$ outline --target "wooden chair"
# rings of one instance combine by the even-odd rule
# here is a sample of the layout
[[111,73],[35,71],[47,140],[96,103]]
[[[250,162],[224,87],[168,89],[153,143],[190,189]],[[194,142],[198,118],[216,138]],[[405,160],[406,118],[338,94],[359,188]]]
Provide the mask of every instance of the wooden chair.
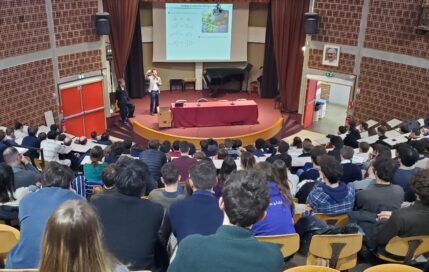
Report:
[[248,90],[248,94],[250,94],[254,92],[256,92],[260,98],[261,94],[261,85],[259,80],[257,80],[255,81],[250,82]]
[[256,236],[256,239],[261,242],[270,242],[279,246],[282,253],[284,257],[288,257],[294,254],[299,250],[300,244],[300,239],[298,234],[294,233],[294,234],[277,235],[265,236]]
[[93,195],[98,194],[104,191],[103,186],[99,185],[94,185],[92,186],[93,190]]
[[336,227],[341,227],[348,224],[349,220],[349,218],[347,214],[331,215],[324,214],[320,213],[315,213],[314,216],[327,223],[328,225],[332,225]]
[[0,267],[4,267],[4,261],[6,257],[9,252],[16,244],[19,240],[20,236],[20,234],[18,230],[10,226],[2,224],[0,224]]
[[36,269],[0,269],[0,272],[37,272],[40,270]]
[[425,253],[429,252],[429,236],[423,236],[403,237],[403,238],[396,236],[391,239],[385,247],[384,252],[381,251],[377,252],[377,257],[381,259],[389,262],[409,264],[417,257]]
[[419,272],[423,271],[417,268],[405,265],[399,264],[383,264],[381,265],[374,266],[366,269],[364,272],[387,272],[385,271],[392,272]]
[[295,213],[293,217],[294,223],[295,225],[299,220],[300,218],[301,220],[302,214],[296,213]]
[[284,272],[338,272],[340,271],[332,268],[319,266],[313,265],[306,265],[304,266],[300,266],[284,270]]
[[363,235],[359,234],[339,234],[337,235],[314,235],[311,241],[307,258],[307,265],[315,265],[319,258],[324,259],[329,261],[329,267],[340,270],[347,270],[356,266],[357,262],[357,254],[362,247],[362,243]]
[[37,169],[40,171],[42,171],[46,163],[47,162],[42,162],[42,160],[38,159],[35,158],[34,161],[35,164]]

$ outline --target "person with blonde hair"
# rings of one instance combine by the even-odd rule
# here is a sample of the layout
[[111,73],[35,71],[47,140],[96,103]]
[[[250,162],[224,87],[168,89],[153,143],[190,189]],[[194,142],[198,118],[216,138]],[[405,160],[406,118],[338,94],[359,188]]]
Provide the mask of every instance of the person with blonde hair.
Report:
[[256,160],[254,156],[251,152],[246,151],[242,153],[240,157],[241,170],[249,170],[253,169],[256,163]]
[[101,228],[95,212],[91,206],[85,201],[66,201],[53,212],[48,221],[45,230],[42,242],[42,251],[39,271],[54,272],[58,271],[67,272],[86,272],[124,272],[129,270],[103,249]]

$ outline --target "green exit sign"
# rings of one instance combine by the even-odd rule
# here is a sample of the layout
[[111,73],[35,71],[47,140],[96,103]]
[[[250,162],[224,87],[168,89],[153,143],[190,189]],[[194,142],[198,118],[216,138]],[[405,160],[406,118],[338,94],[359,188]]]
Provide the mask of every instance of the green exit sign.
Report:
[[334,77],[335,76],[333,72],[326,72],[325,75],[327,77]]

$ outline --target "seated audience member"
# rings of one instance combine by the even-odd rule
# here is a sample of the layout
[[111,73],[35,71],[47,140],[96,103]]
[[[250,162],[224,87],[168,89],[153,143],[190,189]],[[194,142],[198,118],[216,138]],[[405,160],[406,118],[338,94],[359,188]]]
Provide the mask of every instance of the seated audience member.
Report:
[[169,153],[170,157],[172,158],[176,158],[181,156],[180,152],[179,148],[180,150],[180,145],[181,141],[175,140],[177,141],[174,141],[172,145],[171,150]]
[[24,127],[22,123],[17,121],[15,121],[14,127],[14,131],[15,137],[17,140],[20,139],[22,140],[24,137],[28,136],[27,130],[26,132],[24,129]]
[[130,155],[132,146],[132,144],[133,146],[132,141],[128,140],[124,140],[123,142],[122,140],[122,145],[124,146],[124,150],[123,154],[125,154]]
[[392,158],[392,154],[390,149],[385,145],[381,144],[374,144],[372,148],[372,152],[371,152],[367,161],[363,163],[362,168],[363,169],[367,170],[378,157],[387,158]]
[[338,129],[338,136],[341,137],[342,140],[344,140],[347,135],[347,127],[345,126],[339,126]]
[[42,141],[40,146],[43,150],[44,158],[47,161],[52,161],[57,162],[61,164],[69,166],[71,165],[71,161],[68,159],[60,160],[59,155],[60,154],[66,154],[70,152],[71,151],[69,147],[65,146],[64,143],[55,140],[57,136],[56,132],[50,131],[47,136],[49,138],[43,141]]
[[138,158],[141,152],[145,150],[144,146],[141,143],[138,143],[134,144],[131,148],[130,155],[135,158]]
[[12,269],[25,268],[37,268],[40,259],[41,241],[44,229],[49,217],[56,208],[64,202],[68,200],[80,200],[82,198],[70,190],[73,173],[70,168],[55,162],[49,162],[45,167],[42,173],[42,188],[33,193],[29,194],[21,200],[19,209],[20,231],[20,240],[9,253],[7,259],[6,268]]
[[41,142],[47,139],[47,134],[44,132],[40,132],[37,136],[40,142]]
[[107,164],[104,162],[102,162],[104,156],[104,152],[100,146],[94,146],[90,151],[90,157],[91,163],[89,164],[85,164],[83,167],[84,175],[86,179],[90,182],[94,182],[100,184],[101,184],[101,174],[104,168]]
[[[279,160],[273,163],[273,165],[267,162],[261,162],[257,163],[254,169],[256,171],[263,174],[270,190],[270,202],[266,212],[265,218],[254,224],[251,228],[254,234],[257,236],[286,234],[295,233],[293,218],[294,210],[294,206],[292,194],[291,194],[287,178],[287,169],[283,161]],[[274,170],[277,173],[274,175]],[[283,167],[280,166],[281,163]]]
[[193,235],[183,240],[178,248],[177,254],[167,271],[173,272],[202,271],[236,271],[257,272],[261,271],[274,272],[281,271],[283,266],[283,257],[278,246],[270,243],[259,242],[254,238],[250,227],[263,218],[270,202],[269,190],[263,178],[254,171],[240,171],[230,175],[225,185],[219,205],[224,215],[223,225],[211,236]]
[[224,144],[226,149],[228,153],[228,156],[234,158],[232,159],[236,159],[238,156],[237,151],[238,150],[234,149],[234,140],[230,139],[225,139]]
[[91,139],[90,140],[95,143],[97,143],[98,139],[98,136],[96,131],[92,131],[90,135]]
[[237,150],[242,147],[242,143],[241,139],[233,139],[233,144],[232,149]]
[[367,188],[356,193],[355,211],[351,213],[352,220],[358,223],[363,229],[365,233],[365,237],[364,240],[366,245],[371,249],[375,249],[374,236],[374,229],[377,217],[378,214],[383,211],[393,211],[400,208],[404,198],[404,190],[399,186],[390,183],[397,168],[396,162],[391,159],[386,159],[384,160],[378,160],[374,163],[375,183],[371,185]]
[[50,133],[51,131],[54,135],[55,133],[55,140],[61,133],[59,128],[56,124],[52,124],[50,127]]
[[8,165],[12,167],[14,175],[14,185],[15,189],[23,187],[27,187],[32,185],[36,185],[36,183],[40,182],[41,177],[39,172],[25,157],[21,155],[15,147],[10,147],[5,150],[3,154],[5,161]]
[[4,162],[3,153],[5,149],[9,147],[9,146],[6,142],[6,135],[4,131],[2,130],[0,130],[0,163],[3,162]]
[[218,151],[217,156],[216,154],[215,159],[219,160],[223,160],[229,156],[228,154],[228,150],[225,148],[220,148]]
[[185,194],[181,194],[178,190],[178,184],[180,176],[178,170],[173,163],[167,163],[162,166],[161,171],[162,176],[161,177],[161,181],[164,185],[164,189],[160,190],[152,190],[149,195],[148,199],[163,206],[163,208],[168,209],[172,203],[178,200],[181,200],[185,198]]
[[[280,159],[286,162],[287,161],[291,161],[291,157],[288,153],[289,148],[289,144],[286,142],[282,140],[278,143],[278,146],[277,153],[274,154],[266,159],[266,161],[271,163],[278,159]],[[289,164],[288,167],[290,167]]]
[[343,141],[340,136],[333,136],[330,138],[330,142],[333,147],[333,150],[329,151],[328,154],[329,155],[333,156],[339,163],[341,160],[341,150],[343,147],[344,146]]
[[292,196],[296,193],[299,180],[298,176],[291,174],[288,168],[288,165],[282,160],[278,160],[273,163],[272,164],[272,170],[273,176],[275,180],[283,183],[286,182],[288,183],[289,190]]
[[296,149],[301,149],[302,147],[302,143],[303,145],[301,138],[297,136],[298,137],[294,137],[291,147],[294,147]]
[[417,161],[419,156],[416,150],[412,147],[406,144],[405,145],[401,145],[398,149],[400,166],[396,171],[393,177],[392,182],[393,183],[401,186],[405,192],[405,201],[412,202],[415,200],[415,195],[410,186],[410,181],[412,176],[416,173],[418,169],[414,167],[414,166]]
[[279,142],[279,140],[275,137],[273,137],[269,139],[266,145],[266,147],[267,153],[272,155],[276,154]]
[[361,122],[359,129],[360,132],[364,132],[368,131],[369,127],[368,123],[364,122]]
[[164,153],[168,155],[171,149],[171,142],[167,140],[165,140],[160,146],[159,150]]
[[370,143],[364,142],[363,141],[359,143],[359,151],[358,155],[364,158],[366,159],[364,160],[368,160],[370,155],[370,150],[371,146],[368,144]]
[[192,234],[198,234],[207,235],[215,233],[217,229],[222,223],[223,215],[218,206],[218,201],[212,193],[213,188],[216,182],[216,168],[211,161],[202,160],[194,164],[190,170],[189,183],[193,191],[192,195],[180,201],[174,203],[170,206],[169,213],[169,221],[172,231],[179,243],[184,238]]
[[179,144],[180,156],[179,158],[172,160],[172,164],[178,169],[180,177],[180,181],[182,182],[187,181],[187,180],[189,176],[189,170],[193,164],[195,164],[197,160],[195,158],[191,158],[189,155],[189,143],[186,141],[181,141]]
[[110,164],[105,167],[104,168],[101,175],[101,179],[103,183],[103,191],[95,193],[95,192],[92,194],[91,199],[92,200],[102,195],[106,195],[116,191],[115,182],[115,177],[116,173],[115,164]]
[[112,141],[109,138],[109,134],[105,133],[104,133],[100,136],[100,140],[97,141],[97,143],[105,145],[112,145]]
[[320,170],[319,166],[317,162],[317,158],[318,156],[326,154],[326,149],[322,146],[319,146],[315,147],[311,150],[310,155],[313,167],[305,171],[299,176],[299,180],[300,182],[304,180],[311,180],[316,181],[319,177],[319,170]]
[[266,144],[264,140],[260,138],[255,141],[255,149],[254,155],[258,157],[262,157],[265,156],[266,152],[265,151]]
[[115,163],[116,163],[119,158],[123,153],[125,150],[124,146],[123,146],[122,142],[114,142],[110,147],[110,154],[106,155],[104,162],[108,164]]
[[[201,151],[197,151],[194,155],[194,158],[198,161],[203,160],[207,158],[205,153]],[[209,157],[208,159],[210,159]]]
[[96,215],[92,207],[87,203],[83,201],[66,201],[54,211],[47,222],[42,242],[42,251],[39,271],[60,271],[64,272],[87,271],[126,272],[128,269],[111,256],[103,247],[102,241],[102,231]]
[[341,150],[341,164],[343,168],[343,174],[341,178],[341,181],[347,184],[347,183],[362,179],[362,173],[361,168],[357,165],[352,163],[352,159],[354,154],[354,149],[348,146],[344,146]]
[[308,141],[304,141],[302,147],[303,145],[303,153],[298,156],[299,157],[310,157],[310,153],[313,148],[313,147],[312,143]]
[[429,170],[420,170],[411,178],[411,186],[417,195],[417,199],[413,205],[393,211],[383,211],[378,214],[378,220],[375,236],[376,237],[375,241],[379,247],[383,247],[388,243],[390,239],[396,236],[405,237],[425,235],[429,235]]
[[255,158],[253,154],[253,153],[246,151],[241,154],[240,159],[241,169],[244,170],[249,170],[253,168],[255,166],[256,162]]
[[428,142],[429,138],[428,140],[421,139],[423,140],[412,141],[411,140],[410,145],[415,148],[419,155],[418,161],[415,163],[415,167],[418,168],[422,169],[426,169],[426,166],[428,162],[428,158],[425,156],[427,152]]
[[237,170],[237,166],[233,158],[229,157],[224,160],[223,161],[217,177],[217,183],[215,187],[214,186],[215,197],[220,198],[222,194],[222,187],[227,178],[232,172]]
[[[38,137],[36,137],[37,132],[39,127],[35,126],[29,126],[28,129],[28,136],[25,136],[22,141],[22,145],[27,147],[40,148],[40,141]],[[23,154],[31,158],[39,158],[40,155],[38,151],[30,149]]]
[[100,220],[103,230],[103,238],[106,249],[114,255],[121,262],[128,265],[130,269],[135,270],[143,269],[154,270],[156,269],[154,261],[155,250],[158,240],[158,234],[163,218],[164,211],[161,205],[152,202],[141,198],[142,193],[150,180],[150,174],[148,168],[145,163],[140,160],[135,160],[131,159],[118,162],[116,166],[116,190],[108,194],[101,195],[91,201]]
[[378,133],[375,127],[372,127],[368,129],[368,136],[374,136],[378,134]]
[[377,141],[375,142],[378,144],[386,144],[383,140],[387,139],[387,135],[386,137],[385,134],[387,130],[388,129],[384,126],[379,126],[377,129],[377,133],[379,137]]
[[361,139],[360,133],[358,129],[357,130],[356,125],[354,121],[351,121],[349,125],[348,133],[344,139],[344,145],[349,146],[353,148],[357,148],[359,147],[359,143],[358,140]]
[[320,168],[321,178],[323,182],[319,182],[314,186],[307,199],[308,208],[305,214],[312,213],[335,214],[342,214],[350,212],[353,209],[355,197],[355,191],[339,180],[343,174],[343,170],[340,163],[331,156],[327,155],[323,155],[318,158],[318,161]]
[[218,147],[218,143],[213,139],[209,139],[205,140],[202,140],[200,143],[201,147],[201,151],[205,153],[207,157],[212,157],[216,155]]
[[[71,148],[72,142],[73,142],[71,137],[69,137],[64,134],[60,134],[57,139],[57,141],[62,141],[64,145],[65,146],[71,151],[65,154],[59,154],[60,161],[61,160],[70,160],[70,166],[73,171],[76,172],[79,170],[80,165],[81,161],[80,157],[80,153],[76,152],[73,152]],[[87,140],[86,141],[86,137],[83,136],[78,139],[74,142],[77,144],[85,145]]]
[[158,182],[160,186],[161,168],[167,161],[166,154],[158,150],[160,145],[159,141],[155,139],[156,140],[150,140],[148,144],[148,149],[140,153],[139,157],[148,167],[151,175],[154,180]]
[[6,144],[10,146],[12,146],[17,145],[16,140],[15,142],[16,138],[16,137],[14,133],[14,128],[10,127],[6,128]]

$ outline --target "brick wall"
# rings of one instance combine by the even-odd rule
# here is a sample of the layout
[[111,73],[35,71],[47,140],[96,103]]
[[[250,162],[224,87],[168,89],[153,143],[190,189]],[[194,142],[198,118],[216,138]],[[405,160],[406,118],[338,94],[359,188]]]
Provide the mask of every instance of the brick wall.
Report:
[[72,1],[68,0],[52,0],[53,13],[56,42],[57,47],[59,47],[86,42],[91,42],[98,41],[100,37],[96,34],[95,27],[95,15],[98,11],[98,0],[76,0]]
[[0,103],[1,107],[0,116],[0,124],[5,125],[12,126],[15,120],[21,121],[26,124],[45,124],[44,112],[52,110],[55,116],[57,116],[57,110],[53,94],[55,91],[52,61],[49,59],[32,62],[6,69],[0,70],[0,96]]
[[80,52],[78,53],[60,56],[59,56],[58,60],[59,66],[59,71],[60,77],[64,77],[69,76],[76,75],[84,73],[101,69],[101,50],[94,50],[92,51]]
[[26,0],[0,0],[0,59],[39,51],[50,48],[49,35],[47,25],[47,19],[45,5],[45,0],[34,0],[30,1]]
[[319,13],[320,17],[319,28],[319,34],[314,36],[312,39],[326,43],[331,43],[349,45],[357,45],[361,15],[362,13],[363,0],[315,0],[315,12]]
[[340,56],[339,65],[338,67],[332,66],[327,66],[322,64],[322,62],[323,50],[314,49],[310,49],[309,61],[308,64],[309,68],[328,71],[344,73],[345,74],[353,74],[353,72],[355,61],[355,55],[341,53]]
[[398,118],[402,120],[410,120],[422,117],[428,117],[429,109],[429,70],[412,66],[370,58],[363,58],[361,66],[361,74],[359,82],[359,86],[361,89],[361,94],[357,99],[355,107],[355,117],[359,120],[373,119],[379,121],[387,121],[393,118]]

